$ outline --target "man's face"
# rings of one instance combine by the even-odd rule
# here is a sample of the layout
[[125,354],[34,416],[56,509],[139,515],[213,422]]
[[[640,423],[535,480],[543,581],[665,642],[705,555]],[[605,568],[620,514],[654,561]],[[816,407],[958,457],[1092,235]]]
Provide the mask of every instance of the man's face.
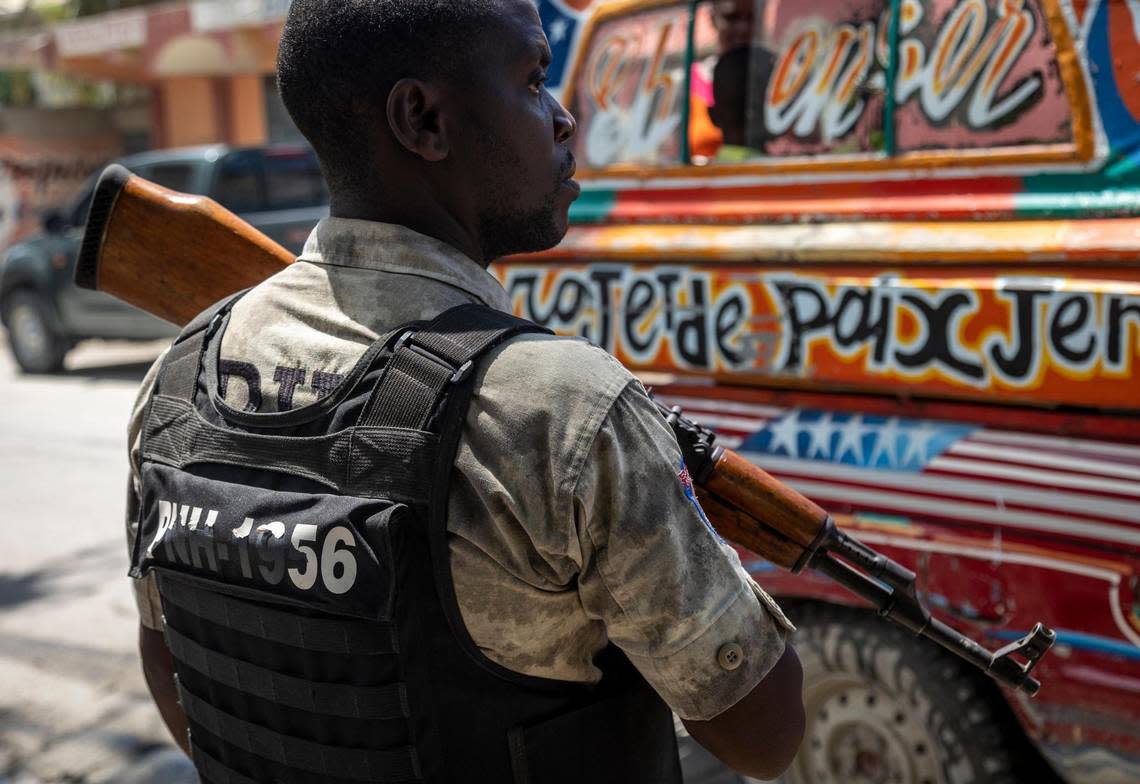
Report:
[[573,179],[576,164],[568,145],[576,129],[574,118],[543,87],[551,53],[534,5],[530,0],[503,0],[498,26],[483,35],[488,43],[475,58],[470,81],[451,88],[465,125],[452,146],[452,159],[466,179],[484,255],[488,261],[508,254],[543,250],[555,246],[567,232],[569,207],[579,194],[579,187]]
[[717,32],[720,51],[724,52],[751,44],[753,28],[754,0],[714,0],[712,7],[712,21]]

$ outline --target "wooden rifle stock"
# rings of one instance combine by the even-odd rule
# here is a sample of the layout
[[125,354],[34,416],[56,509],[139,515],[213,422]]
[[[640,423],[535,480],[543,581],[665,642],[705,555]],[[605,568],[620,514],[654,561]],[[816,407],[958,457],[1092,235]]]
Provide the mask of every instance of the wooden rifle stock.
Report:
[[209,198],[174,192],[132,174],[121,165],[111,165],[103,172],[94,191],[87,225],[76,268],[77,286],[102,291],[181,327],[198,313],[229,294],[255,285],[294,261],[293,254]]
[[808,563],[827,533],[831,517],[823,509],[757,466],[729,450],[722,450],[714,467],[702,484],[699,494],[702,503],[724,511],[712,520],[722,536],[763,556],[777,565],[795,572],[801,571]]
[[[676,434],[709,519],[721,535],[794,574],[811,567],[857,594],[890,620],[937,643],[1007,685],[1034,695],[1040,685],[1029,673],[1055,640],[1052,631],[1038,624],[1028,636],[992,653],[933,617],[920,602],[915,587],[916,575],[839,530],[823,509],[735,453],[714,445],[715,433],[683,417],[679,408],[660,408]],[[135,176],[119,165],[106,169],[96,188],[76,274],[78,285],[103,291],[180,326],[223,297],[258,283],[293,262],[292,254],[212,200],[173,192]]]

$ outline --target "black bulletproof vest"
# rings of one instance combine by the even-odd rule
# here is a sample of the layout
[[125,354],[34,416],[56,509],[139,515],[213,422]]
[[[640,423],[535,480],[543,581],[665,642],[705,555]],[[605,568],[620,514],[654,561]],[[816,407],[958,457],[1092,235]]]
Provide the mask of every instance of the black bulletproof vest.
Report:
[[426,324],[412,324],[378,340],[337,388],[313,406],[273,415],[235,411],[218,398],[218,347],[233,299],[211,309],[186,328],[164,361],[146,414],[142,445],[142,494],[132,575],[157,571],[166,629],[199,775],[208,784],[263,782],[494,782],[659,784],[681,782],[671,712],[613,646],[601,656],[602,683],[590,686],[524,676],[497,665],[478,652],[461,620],[450,575],[446,529],[448,485],[473,381],[472,367],[487,350],[511,336],[540,330],[534,325],[477,305],[457,307]]

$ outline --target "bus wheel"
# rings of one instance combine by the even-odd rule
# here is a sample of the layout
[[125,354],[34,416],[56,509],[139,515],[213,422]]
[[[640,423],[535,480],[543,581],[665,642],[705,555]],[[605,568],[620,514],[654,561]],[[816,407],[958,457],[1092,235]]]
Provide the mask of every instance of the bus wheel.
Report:
[[1010,736],[1010,724],[993,705],[999,693],[974,672],[930,642],[909,635],[885,620],[855,610],[807,604],[793,614],[799,629],[793,641],[804,668],[804,696],[807,725],[803,744],[785,779],[789,784],[1017,784],[1013,761],[1020,742]]

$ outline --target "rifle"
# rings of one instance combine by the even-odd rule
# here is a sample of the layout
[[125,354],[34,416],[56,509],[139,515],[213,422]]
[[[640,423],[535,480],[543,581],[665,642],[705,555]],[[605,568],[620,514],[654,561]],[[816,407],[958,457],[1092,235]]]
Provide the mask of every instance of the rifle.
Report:
[[[721,536],[796,574],[810,568],[830,578],[869,603],[883,617],[920,636],[928,638],[1006,685],[1034,696],[1041,684],[1030,674],[1055,641],[1055,632],[1038,622],[1026,637],[992,652],[932,616],[916,592],[916,574],[843,532],[822,508],[735,453],[715,444],[715,433],[686,418],[680,408],[657,404],[675,433],[707,516]],[[121,166],[111,165],[97,183],[77,265],[76,282],[82,287],[103,291],[173,323],[183,325],[211,304],[234,292],[260,282],[294,261],[292,254],[208,198],[177,193],[134,176]]]

